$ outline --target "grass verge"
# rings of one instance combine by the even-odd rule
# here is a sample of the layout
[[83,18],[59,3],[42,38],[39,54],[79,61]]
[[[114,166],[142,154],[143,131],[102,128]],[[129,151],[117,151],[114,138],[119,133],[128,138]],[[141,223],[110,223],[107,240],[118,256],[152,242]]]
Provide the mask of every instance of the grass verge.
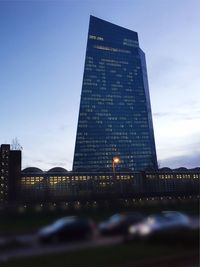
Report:
[[196,252],[190,248],[184,248],[180,246],[175,248],[172,246],[159,245],[137,244],[128,245],[126,244],[121,244],[121,245],[106,247],[102,247],[77,251],[63,253],[52,255],[48,255],[9,261],[10,262],[5,263],[1,263],[1,267],[27,267],[46,267],[44,266],[53,267],[57,266],[60,267],[97,267],[120,266],[124,266],[128,264],[133,263],[137,264],[141,261],[144,263],[157,259],[176,256],[180,257],[181,255],[185,256],[187,254],[191,255]]

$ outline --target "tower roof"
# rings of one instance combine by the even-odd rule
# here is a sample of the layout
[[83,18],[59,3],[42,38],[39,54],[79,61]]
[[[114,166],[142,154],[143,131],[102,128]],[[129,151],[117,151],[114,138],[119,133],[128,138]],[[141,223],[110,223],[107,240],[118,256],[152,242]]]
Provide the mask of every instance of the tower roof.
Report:
[[131,30],[117,25],[112,23],[96,17],[91,15],[90,18],[89,34],[93,35],[99,35],[99,36],[103,35],[105,40],[109,42],[117,41],[118,40],[120,42],[127,38],[128,39],[134,40],[138,42],[138,36],[137,32]]

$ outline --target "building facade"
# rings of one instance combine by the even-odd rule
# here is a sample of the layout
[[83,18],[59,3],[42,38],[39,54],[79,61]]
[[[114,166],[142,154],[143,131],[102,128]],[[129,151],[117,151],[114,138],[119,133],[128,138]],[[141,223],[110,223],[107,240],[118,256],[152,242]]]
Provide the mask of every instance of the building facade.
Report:
[[74,171],[80,171],[84,170],[93,171],[105,169],[110,170],[112,166],[112,160],[114,156],[119,156],[121,160],[120,169],[128,169],[132,171],[141,171],[148,167],[155,169],[157,168],[157,162],[152,120],[145,57],[144,52],[139,48],[138,35],[136,32],[123,28],[95,17],[91,16],[90,21],[85,62],[80,106],[75,149],[74,155],[73,168]]
[[85,202],[95,203],[95,201],[108,201],[123,200],[123,201],[149,197],[178,197],[199,196],[200,168],[189,169],[183,168],[175,169],[163,168],[156,171],[149,170],[138,172],[121,170],[116,172],[102,171],[89,172],[85,171],[78,172],[70,171],[60,167],[55,167],[47,171],[44,171],[36,167],[31,167],[21,170],[21,150],[11,150],[9,145],[1,145],[0,150],[0,208],[15,207],[19,205],[40,205],[59,205],[69,203],[87,203]]
[[21,173],[20,186],[18,190],[18,199],[23,203],[29,204],[30,203],[55,203],[75,201],[83,202],[88,201],[108,200],[113,199],[137,199],[143,197],[163,197],[165,196],[178,198],[176,197],[198,196],[199,194],[200,168],[188,169],[183,168],[175,169],[163,168],[155,172],[151,171],[143,172],[117,172],[114,174],[111,172],[74,172],[58,167],[53,168],[45,172],[35,167],[25,168]]
[[0,206],[1,204],[5,205],[7,203],[13,203],[16,201],[18,188],[21,182],[21,151],[19,150],[11,150],[9,144],[2,144],[0,148]]

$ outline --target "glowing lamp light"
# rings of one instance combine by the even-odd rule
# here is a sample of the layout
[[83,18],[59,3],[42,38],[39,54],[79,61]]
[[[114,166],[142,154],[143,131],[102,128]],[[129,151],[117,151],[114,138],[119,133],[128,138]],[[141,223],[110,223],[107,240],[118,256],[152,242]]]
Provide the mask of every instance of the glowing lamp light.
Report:
[[113,159],[113,163],[116,164],[120,163],[120,158],[118,157],[114,157]]
[[116,165],[120,163],[121,161],[119,157],[117,156],[116,156],[112,158],[112,164],[114,179],[115,177],[115,169]]

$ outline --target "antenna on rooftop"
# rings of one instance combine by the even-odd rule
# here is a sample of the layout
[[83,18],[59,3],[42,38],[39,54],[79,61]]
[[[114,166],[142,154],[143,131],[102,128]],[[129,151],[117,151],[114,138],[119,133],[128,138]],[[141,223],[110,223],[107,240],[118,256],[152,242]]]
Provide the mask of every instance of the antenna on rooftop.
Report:
[[14,150],[22,150],[23,148],[20,144],[18,139],[16,136],[13,140],[12,138],[11,149]]

